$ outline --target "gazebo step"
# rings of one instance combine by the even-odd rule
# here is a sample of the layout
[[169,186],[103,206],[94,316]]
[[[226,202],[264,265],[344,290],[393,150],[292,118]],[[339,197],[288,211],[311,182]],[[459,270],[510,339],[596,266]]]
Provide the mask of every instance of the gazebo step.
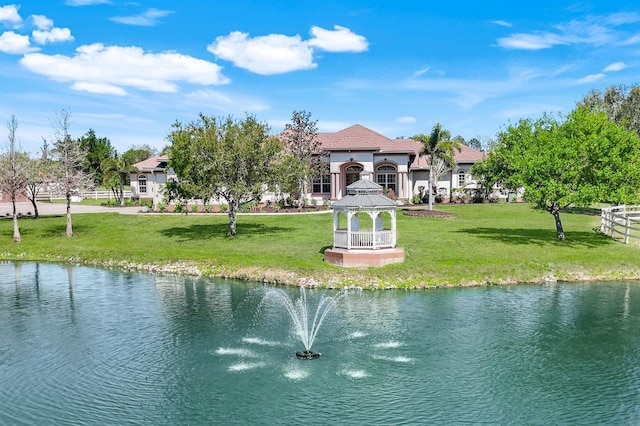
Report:
[[330,248],[325,250],[324,255],[324,260],[329,263],[337,266],[348,267],[378,267],[390,264],[404,262],[405,254],[403,248],[396,248],[373,250],[351,250],[336,248]]

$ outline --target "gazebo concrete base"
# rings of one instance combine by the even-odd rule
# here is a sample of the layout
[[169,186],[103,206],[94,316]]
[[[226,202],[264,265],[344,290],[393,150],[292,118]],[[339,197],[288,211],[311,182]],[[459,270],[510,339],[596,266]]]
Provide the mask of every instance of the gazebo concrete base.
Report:
[[400,248],[369,250],[350,250],[338,248],[325,249],[324,256],[324,260],[329,263],[337,266],[348,267],[378,267],[390,264],[404,262],[405,254],[404,249]]

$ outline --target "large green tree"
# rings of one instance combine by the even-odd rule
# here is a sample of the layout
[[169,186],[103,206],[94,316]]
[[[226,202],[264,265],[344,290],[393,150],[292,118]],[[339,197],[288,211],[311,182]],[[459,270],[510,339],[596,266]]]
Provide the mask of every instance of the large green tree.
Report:
[[583,107],[579,107],[562,120],[546,115],[536,121],[524,119],[509,127],[499,135],[498,144],[490,156],[509,168],[502,170],[501,179],[507,188],[524,187],[526,199],[536,204],[538,208],[545,209],[554,217],[558,239],[564,240],[565,236],[560,215],[561,210],[570,206],[587,206],[594,202],[605,201],[616,203],[634,202],[638,200],[640,181],[640,140],[636,134],[608,120],[605,112],[595,112]]
[[78,142],[82,151],[86,152],[85,162],[83,166],[85,173],[94,177],[95,182],[97,185],[102,184],[103,176],[102,164],[108,159],[114,157],[115,151],[109,139],[105,137],[99,138],[93,129],[90,129],[86,134],[78,139]]
[[421,155],[427,156],[429,167],[429,182],[430,186],[429,190],[428,201],[429,210],[433,210],[433,201],[434,195],[437,191],[436,169],[441,169],[445,167],[453,169],[456,167],[455,156],[455,151],[460,152],[462,143],[461,137],[451,138],[451,134],[448,130],[442,129],[442,127],[438,122],[433,128],[429,135],[419,134],[411,138],[422,143]]
[[228,203],[229,229],[228,236],[235,236],[237,232],[236,225],[236,214],[242,204],[255,200],[259,200],[268,185],[275,183],[276,158],[282,150],[282,142],[277,138],[270,135],[270,127],[265,123],[261,123],[251,114],[240,120],[232,117],[220,118],[211,117],[200,114],[199,120],[186,124],[176,122],[168,136],[170,144],[170,163],[184,185],[190,186],[191,192],[206,196],[210,194]]
[[584,106],[593,111],[602,111],[606,113],[608,119],[618,124],[622,125],[629,130],[633,130],[640,136],[640,85],[635,84],[630,86],[620,85],[614,85],[610,86],[602,92],[598,90],[591,90],[578,104],[578,106]]

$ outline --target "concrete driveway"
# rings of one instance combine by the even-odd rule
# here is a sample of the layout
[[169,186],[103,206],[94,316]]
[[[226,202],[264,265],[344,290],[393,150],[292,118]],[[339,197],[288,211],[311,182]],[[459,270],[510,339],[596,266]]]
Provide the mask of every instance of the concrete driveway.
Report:
[[[95,213],[116,212],[122,214],[136,214],[145,210],[145,207],[138,206],[132,207],[110,207],[86,205],[71,203],[71,213]],[[66,203],[37,202],[38,209],[40,216],[53,215],[62,215],[66,214]],[[16,203],[16,207],[19,213],[26,215],[34,213],[33,205],[29,202]],[[12,204],[9,202],[4,202],[0,204],[0,218],[12,213]]]

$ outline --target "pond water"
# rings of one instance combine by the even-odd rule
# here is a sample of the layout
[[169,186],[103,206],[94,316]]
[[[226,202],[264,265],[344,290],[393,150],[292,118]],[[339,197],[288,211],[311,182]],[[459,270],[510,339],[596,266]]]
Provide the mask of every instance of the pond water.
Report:
[[[351,292],[341,297],[320,328],[312,348],[324,354],[315,360],[298,360],[294,352],[303,349],[284,308],[261,302],[266,288],[257,284],[117,272],[92,268],[30,263],[1,263],[0,268],[0,424],[167,424],[478,424],[638,424],[640,420],[640,283],[587,283],[386,292]],[[309,306],[326,294],[319,291],[307,291]],[[300,290],[285,289],[295,301]]]

